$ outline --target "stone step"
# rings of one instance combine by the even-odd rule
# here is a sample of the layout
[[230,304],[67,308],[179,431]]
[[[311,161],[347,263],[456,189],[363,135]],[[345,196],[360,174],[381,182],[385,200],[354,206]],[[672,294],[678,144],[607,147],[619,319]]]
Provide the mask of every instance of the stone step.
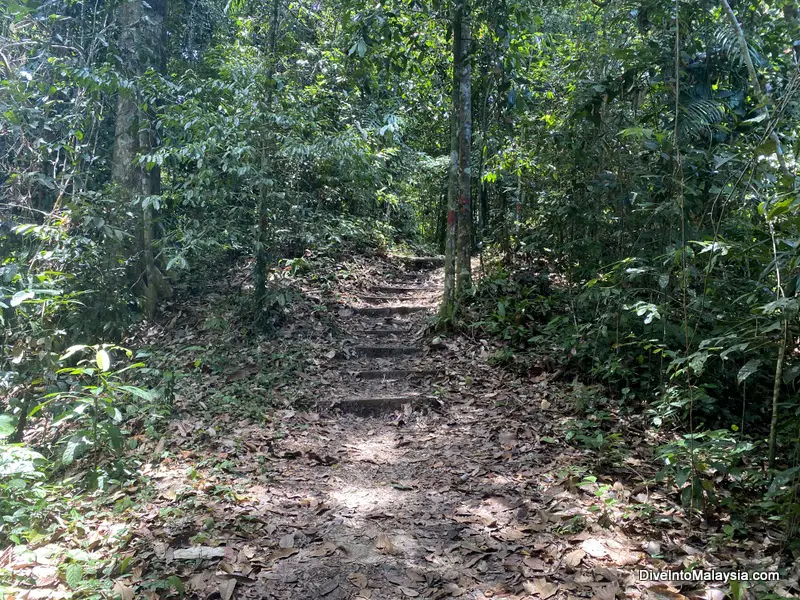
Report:
[[415,257],[403,256],[395,256],[391,258],[404,264],[408,268],[418,270],[442,267],[444,264],[444,256],[419,256]]
[[420,349],[416,347],[392,346],[356,346],[354,349],[358,356],[369,358],[382,358],[396,356],[402,356],[420,353]]
[[429,405],[433,403],[433,399],[420,395],[397,395],[395,396],[380,396],[357,398],[353,398],[339,401],[319,403],[328,408],[361,416],[376,416],[387,413],[401,410],[405,404],[410,404],[415,408],[425,405]]
[[403,380],[435,377],[438,375],[438,371],[432,370],[423,370],[401,369],[399,370],[371,370],[355,372],[355,376],[364,380],[392,380],[405,379]]
[[383,317],[389,317],[393,315],[404,315],[428,310],[427,307],[419,306],[390,306],[386,307],[370,307],[352,308],[354,313],[368,316]]
[[365,335],[369,335],[379,337],[389,337],[393,335],[407,335],[411,334],[411,329],[409,328],[398,329],[394,328],[386,328],[384,329],[363,329],[355,332],[358,334]]
[[359,299],[362,301],[375,304],[383,304],[388,303],[394,301],[403,300],[400,298],[389,296],[359,295]]
[[372,291],[380,293],[412,293],[421,292],[419,293],[433,292],[437,291],[436,288],[415,286],[400,286],[380,285],[371,286]]

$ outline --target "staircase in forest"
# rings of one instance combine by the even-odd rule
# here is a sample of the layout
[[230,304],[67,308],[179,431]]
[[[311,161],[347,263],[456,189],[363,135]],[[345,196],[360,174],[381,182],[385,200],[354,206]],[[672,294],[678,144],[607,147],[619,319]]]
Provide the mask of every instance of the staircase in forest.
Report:
[[338,318],[338,328],[349,336],[342,355],[340,385],[330,400],[327,394],[324,402],[332,408],[362,416],[374,416],[401,409],[406,403],[415,407],[431,402],[435,398],[431,395],[433,380],[442,373],[438,359],[428,353],[422,342],[426,319],[434,313],[441,296],[441,271],[442,259],[437,257],[394,258],[402,267],[398,272],[386,274],[358,296],[357,302],[341,312]]

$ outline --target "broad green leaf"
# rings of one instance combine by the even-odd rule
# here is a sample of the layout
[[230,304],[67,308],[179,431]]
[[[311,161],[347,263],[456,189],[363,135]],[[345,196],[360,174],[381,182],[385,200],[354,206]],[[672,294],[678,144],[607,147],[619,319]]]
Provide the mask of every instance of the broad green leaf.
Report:
[[12,415],[6,414],[0,414],[0,439],[8,437],[14,433],[16,429],[16,420]]
[[126,385],[121,385],[116,388],[131,394],[147,401],[153,401],[154,397],[152,392],[138,387]]
[[60,358],[59,360],[65,360],[69,358],[78,352],[79,352],[89,347],[86,345],[74,345],[69,348],[66,351]]
[[10,306],[14,307],[18,306],[27,300],[34,298],[35,296],[34,292],[30,291],[23,290],[15,293],[12,297],[10,301]]
[[758,368],[762,362],[760,359],[751,359],[740,369],[737,375],[737,383],[740,384],[744,382],[748,377],[757,372]]
[[96,357],[96,362],[101,371],[106,372],[110,369],[111,365],[111,360],[109,355],[107,351],[102,349],[97,352]]
[[66,582],[69,587],[73,589],[77,589],[83,581],[83,568],[80,564],[72,563],[67,566],[65,576],[66,574]]
[[182,581],[179,577],[173,575],[166,579],[167,585],[171,588],[175,590],[182,595],[185,593],[185,587]]
[[77,437],[72,439],[68,442],[62,455],[62,461],[65,465],[69,465],[73,463],[76,457],[76,455],[82,447],[84,442],[79,438]]

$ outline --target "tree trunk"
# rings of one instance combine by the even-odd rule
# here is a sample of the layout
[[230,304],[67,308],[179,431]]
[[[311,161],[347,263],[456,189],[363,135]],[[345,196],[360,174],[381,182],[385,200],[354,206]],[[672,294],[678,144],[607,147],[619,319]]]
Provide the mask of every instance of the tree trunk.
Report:
[[777,439],[780,393],[783,376],[783,370],[787,345],[788,331],[787,321],[784,320],[782,326],[782,336],[778,346],[778,355],[776,364],[773,388],[770,429],[768,445],[768,462],[770,470],[775,468],[777,449]]
[[448,206],[448,193],[449,187],[446,185],[443,189],[440,195],[440,200],[436,209],[436,230],[435,235],[436,245],[439,253],[444,254],[446,242],[446,230]]
[[[160,172],[156,169],[149,171],[143,166],[137,165],[137,155],[151,152],[155,145],[150,115],[140,107],[141,99],[137,91],[120,90],[118,94],[115,129],[114,152],[112,167],[112,180],[125,202],[139,201],[137,231],[139,260],[132,274],[135,281],[134,288],[142,298],[143,313],[148,320],[153,317],[159,299],[170,295],[172,290],[155,261],[155,245],[154,220],[152,204],[145,199],[160,192]],[[167,3],[163,0],[152,0],[147,4],[137,0],[123,2],[118,8],[116,15],[121,34],[118,42],[120,54],[128,59],[125,75],[132,79],[143,74],[149,67],[159,71],[164,69],[164,23]]]
[[488,79],[485,87],[484,100],[481,109],[481,120],[480,125],[481,129],[479,159],[479,168],[478,193],[479,199],[477,207],[478,218],[477,221],[477,239],[482,241],[485,236],[488,223],[488,191],[486,182],[484,181],[486,161],[486,157],[488,134],[488,102],[492,86],[492,79]]
[[458,76],[459,105],[458,116],[458,194],[456,273],[456,297],[460,299],[471,286],[471,265],[473,220],[471,206],[471,154],[472,132],[471,79],[471,66],[470,59],[471,41],[470,18],[468,0],[462,0],[459,10],[458,24],[460,28],[460,50]]
[[[262,148],[261,165],[261,182],[257,210],[257,227],[255,249],[255,261],[253,274],[254,288],[254,312],[256,324],[262,320],[267,291],[267,273],[269,266],[269,254],[271,245],[269,226],[268,203],[271,188],[275,184],[267,185],[266,181],[272,170],[267,141],[265,140]],[[279,0],[273,0],[271,10],[271,18],[268,42],[266,95],[265,103],[269,112],[275,87],[273,81],[275,69],[276,57],[277,32],[279,24]]]
[[455,276],[456,270],[456,245],[457,223],[456,214],[458,207],[459,179],[459,109],[460,97],[458,84],[459,80],[461,53],[461,29],[460,25],[461,13],[460,7],[455,7],[453,15],[453,76],[451,96],[450,129],[450,157],[448,179],[447,202],[447,213],[445,231],[445,252],[443,297],[438,316],[443,325],[448,325],[456,314]]

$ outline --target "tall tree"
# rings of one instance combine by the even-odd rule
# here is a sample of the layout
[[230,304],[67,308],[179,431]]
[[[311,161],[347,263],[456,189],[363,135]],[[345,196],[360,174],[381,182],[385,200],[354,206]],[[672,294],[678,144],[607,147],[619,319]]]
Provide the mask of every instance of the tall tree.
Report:
[[[150,153],[154,148],[156,137],[150,114],[136,84],[120,88],[117,100],[112,180],[124,200],[138,205],[137,239],[138,243],[138,259],[133,270],[134,288],[142,298],[143,313],[150,319],[155,312],[159,299],[171,294],[171,288],[158,266],[155,257],[155,238],[152,196],[160,193],[160,170],[156,168],[148,169],[137,161],[137,155]],[[164,63],[166,0],[152,0],[148,3],[138,0],[127,0],[118,7],[116,16],[120,33],[118,43],[120,54],[127,59],[123,72],[129,82],[134,82],[149,69],[163,71]]]
[[[269,253],[270,239],[268,205],[269,195],[274,182],[270,177],[272,170],[270,158],[270,150],[268,142],[268,132],[263,132],[261,147],[261,182],[257,206],[257,227],[255,249],[256,258],[254,266],[253,278],[254,284],[254,311],[256,322],[262,318],[267,292],[267,272],[269,265]],[[270,112],[275,87],[274,82],[276,59],[277,35],[279,24],[279,0],[272,0],[267,48],[267,63],[265,100],[266,112]]]
[[471,80],[472,73],[471,64],[471,54],[472,42],[470,22],[470,12],[468,0],[462,0],[455,25],[459,30],[460,51],[458,77],[458,91],[459,95],[458,116],[458,196],[456,278],[456,296],[460,298],[471,285],[472,228],[471,187],[472,108],[471,97],[472,93]]
[[472,240],[471,187],[471,153],[472,121],[471,98],[471,69],[469,58],[471,43],[471,32],[468,0],[463,0],[453,7],[452,24],[453,71],[451,105],[451,144],[446,237],[444,293],[439,315],[442,320],[449,321],[456,315],[459,298],[471,284],[471,271],[470,267]]

